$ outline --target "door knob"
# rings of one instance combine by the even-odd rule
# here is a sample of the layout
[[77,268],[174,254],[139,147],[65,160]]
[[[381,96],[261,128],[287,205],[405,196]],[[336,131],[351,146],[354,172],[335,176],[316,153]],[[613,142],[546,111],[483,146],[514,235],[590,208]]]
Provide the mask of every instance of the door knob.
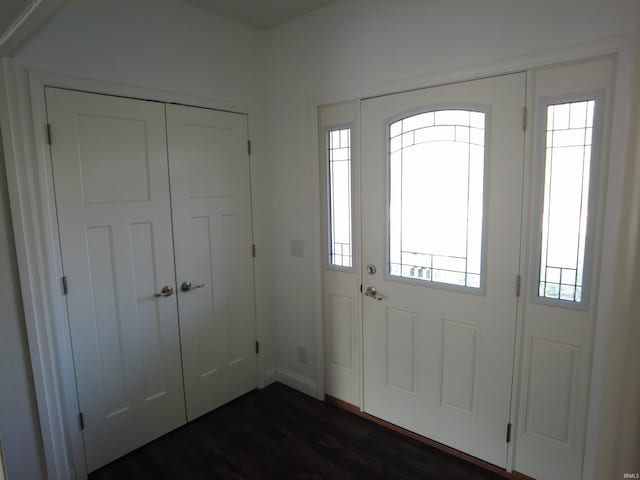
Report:
[[174,288],[171,286],[166,285],[168,286],[163,287],[161,291],[159,293],[155,293],[153,297],[168,297],[173,295],[174,293]]
[[202,288],[204,287],[204,283],[195,285],[194,286],[191,282],[187,281],[181,284],[181,288],[182,292],[187,292],[195,289]]
[[383,299],[387,297],[379,293],[375,287],[370,286],[365,290],[365,295],[369,296],[379,301],[383,300]]

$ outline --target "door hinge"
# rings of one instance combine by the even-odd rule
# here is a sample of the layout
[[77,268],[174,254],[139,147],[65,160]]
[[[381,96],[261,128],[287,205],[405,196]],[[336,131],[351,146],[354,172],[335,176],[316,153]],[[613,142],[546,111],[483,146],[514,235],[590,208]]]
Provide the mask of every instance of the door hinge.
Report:
[[260,348],[260,343],[261,342],[257,341],[256,340],[255,345],[256,354],[259,354]]
[[521,276],[519,273],[516,278],[516,297],[518,297],[520,296],[521,286]]
[[250,139],[247,143],[248,153],[250,156],[252,152],[252,147]]
[[525,133],[527,129],[528,119],[528,110],[526,106],[523,107],[522,116],[522,128]]
[[79,420],[80,429],[83,431],[85,427],[84,422],[84,417],[82,412],[80,412],[78,417],[79,419]]
[[512,424],[508,422],[507,429],[506,443],[510,443],[511,439],[511,428]]
[[52,139],[51,126],[48,122],[46,126],[47,141],[50,146],[52,143]]
[[360,291],[362,294],[363,290],[363,286],[364,285],[360,284]]
[[252,257],[255,258],[256,258],[256,245],[254,244],[252,244]]
[[62,283],[63,293],[65,296],[68,295],[68,283],[67,278],[68,277],[64,276],[62,278]]

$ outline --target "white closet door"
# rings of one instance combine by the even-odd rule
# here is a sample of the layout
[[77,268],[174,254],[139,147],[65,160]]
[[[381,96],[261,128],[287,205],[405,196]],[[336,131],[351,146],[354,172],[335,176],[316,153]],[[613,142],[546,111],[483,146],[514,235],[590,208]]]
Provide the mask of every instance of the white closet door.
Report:
[[516,284],[519,267],[523,154],[522,108],[524,104],[525,74],[513,74],[370,99],[362,102],[362,265],[375,264],[379,273],[362,272],[365,294],[363,306],[364,357],[364,411],[502,467],[506,465],[517,303]]
[[51,151],[63,264],[69,287],[67,301],[79,400],[84,419],[84,438],[88,470],[93,470],[185,423],[184,399],[181,372],[176,295],[154,297],[164,286],[174,287],[175,276],[173,256],[164,104],[48,88],[46,94],[48,118],[52,129]]
[[167,104],[167,124],[172,203],[184,380],[188,420],[193,419],[257,387],[257,379],[251,213],[247,120],[245,115]]

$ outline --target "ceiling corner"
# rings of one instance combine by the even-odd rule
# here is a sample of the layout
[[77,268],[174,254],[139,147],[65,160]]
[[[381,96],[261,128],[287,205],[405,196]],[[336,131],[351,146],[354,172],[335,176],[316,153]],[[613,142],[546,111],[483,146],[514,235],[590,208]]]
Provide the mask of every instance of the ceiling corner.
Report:
[[0,5],[0,18],[2,18],[0,25],[0,56],[13,56],[18,50],[40,27],[47,20],[68,0],[2,0],[2,5]]

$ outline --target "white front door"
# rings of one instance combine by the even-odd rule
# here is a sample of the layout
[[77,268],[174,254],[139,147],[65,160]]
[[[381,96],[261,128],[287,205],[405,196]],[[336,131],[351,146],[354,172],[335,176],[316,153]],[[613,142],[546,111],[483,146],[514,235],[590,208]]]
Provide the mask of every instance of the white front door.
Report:
[[[84,421],[84,439],[88,471],[93,470],[185,423],[184,397],[181,370],[176,296],[171,294],[175,284],[164,104],[48,88],[46,94],[48,120],[53,131],[51,152],[63,265],[68,281],[67,301],[79,402]],[[164,296],[157,296],[166,286]]]
[[[364,411],[499,466],[505,467],[512,381],[517,304],[516,287],[519,269],[523,159],[522,109],[525,101],[525,73],[521,73],[425,89],[365,100],[362,104],[362,252],[364,297],[363,312],[364,348]],[[377,274],[367,274],[366,266],[376,265]]]
[[247,123],[246,115],[167,104],[168,144],[182,353],[187,410],[187,418],[191,420],[257,387],[256,344],[251,214],[251,203]]

